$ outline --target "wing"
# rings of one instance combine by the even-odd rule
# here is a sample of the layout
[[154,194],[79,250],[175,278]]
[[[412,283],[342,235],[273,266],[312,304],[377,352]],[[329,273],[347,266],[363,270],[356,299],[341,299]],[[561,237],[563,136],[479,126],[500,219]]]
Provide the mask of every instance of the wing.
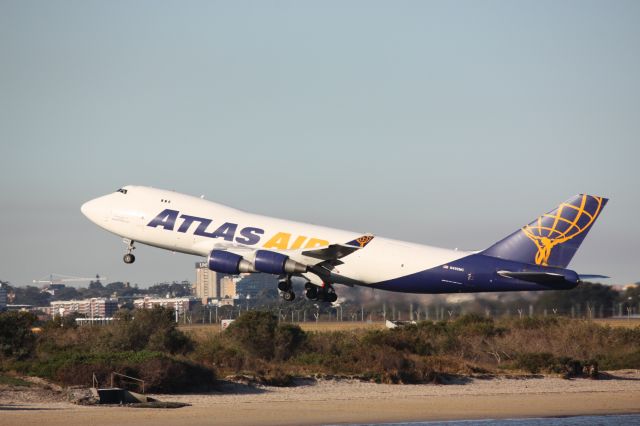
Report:
[[[268,251],[277,252],[300,261],[304,261],[300,257],[305,257],[319,260],[321,262],[305,262],[310,265],[317,264],[327,261],[336,261],[353,253],[363,248],[373,240],[374,236],[370,234],[366,234],[356,239],[344,244],[333,244],[316,249],[308,250],[277,250],[269,249]],[[251,248],[244,246],[233,246],[222,245],[218,246],[214,246],[214,249],[221,250],[236,254],[245,258],[250,259],[255,252],[262,249]],[[337,262],[338,265],[343,262]]]
[[367,234],[344,244],[332,244],[324,248],[312,250],[307,250],[300,253],[304,256],[324,261],[331,260],[337,260],[349,255],[358,250],[362,249],[373,240],[374,236],[370,234]]
[[[326,247],[318,249],[301,251],[303,252],[299,253],[307,259],[316,259],[320,261],[308,266],[308,274],[303,275],[312,283],[316,285],[322,285],[323,282],[332,281],[332,273],[336,266],[344,263],[341,259],[353,253],[366,247],[375,237],[371,234],[366,234],[344,244],[332,244]],[[342,277],[341,284],[352,286],[360,283],[354,280],[350,283],[348,278]]]
[[231,273],[244,272],[264,272],[274,274],[302,275],[315,285],[320,285],[329,280],[335,267],[343,263],[340,259],[353,253],[367,246],[374,237],[370,235],[364,235],[344,244],[333,244],[313,250],[272,250],[258,249],[241,246],[217,246],[212,250],[208,260],[209,264],[216,263],[215,267],[209,266],[213,270]]

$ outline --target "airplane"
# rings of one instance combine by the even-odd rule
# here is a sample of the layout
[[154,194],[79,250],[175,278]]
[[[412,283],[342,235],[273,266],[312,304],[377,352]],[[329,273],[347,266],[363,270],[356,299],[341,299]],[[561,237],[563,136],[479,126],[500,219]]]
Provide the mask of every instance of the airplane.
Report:
[[305,279],[305,294],[308,299],[324,302],[334,302],[338,299],[333,285],[360,286],[397,292],[430,294],[554,290],[575,288],[585,278],[608,278],[601,275],[582,275],[566,268],[607,202],[606,198],[583,194],[576,195],[484,250],[478,251],[452,250],[268,217],[249,213],[197,197],[150,187],[129,185],[107,195],[88,201],[81,206],[82,213],[96,225],[123,238],[127,246],[123,261],[128,264],[134,263],[135,242],[172,251],[207,257],[208,268],[219,273],[232,275],[258,272],[279,275],[278,287],[284,300],[291,301],[296,298],[291,283],[292,276]]

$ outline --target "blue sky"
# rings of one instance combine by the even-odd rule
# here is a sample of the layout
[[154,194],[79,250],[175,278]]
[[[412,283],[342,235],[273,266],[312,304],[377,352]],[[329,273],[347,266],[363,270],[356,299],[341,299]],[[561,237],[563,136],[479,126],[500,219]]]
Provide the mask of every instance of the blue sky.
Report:
[[123,243],[85,220],[78,208],[83,202],[128,184],[142,184],[190,193],[255,212],[439,246],[481,250],[580,191],[612,198],[570,266],[580,272],[612,275],[614,284],[640,281],[640,170],[638,166],[640,117],[640,3],[632,1],[290,2],[178,2],[0,1],[0,278],[21,286],[54,272],[84,276],[97,274],[146,286],[162,280],[195,279],[193,257],[140,246],[134,266],[122,264]]

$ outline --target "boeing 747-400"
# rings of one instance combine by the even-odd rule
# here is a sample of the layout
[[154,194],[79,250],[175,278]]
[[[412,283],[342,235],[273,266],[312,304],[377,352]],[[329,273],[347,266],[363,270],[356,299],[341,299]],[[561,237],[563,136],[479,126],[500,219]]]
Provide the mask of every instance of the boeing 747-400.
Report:
[[571,289],[586,277],[566,268],[607,202],[605,198],[589,195],[576,195],[483,251],[463,251],[446,249],[252,214],[200,198],[165,190],[141,186],[125,186],[112,193],[86,202],[81,208],[82,213],[98,226],[125,239],[128,246],[123,262],[134,263],[134,242],[178,252],[207,257],[210,270],[225,274],[235,274],[259,272],[278,275],[280,279],[278,286],[283,298],[290,301],[295,298],[291,283],[292,276],[302,277],[305,281],[306,296],[313,300],[334,302],[337,298],[333,285],[362,286],[398,292],[419,293],[461,293]]

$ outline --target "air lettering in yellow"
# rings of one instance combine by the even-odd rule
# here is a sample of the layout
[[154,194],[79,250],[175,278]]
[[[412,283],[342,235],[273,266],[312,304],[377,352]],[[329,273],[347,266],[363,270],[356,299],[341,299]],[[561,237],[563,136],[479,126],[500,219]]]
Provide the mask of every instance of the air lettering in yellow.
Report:
[[316,238],[311,238],[307,243],[305,247],[306,248],[311,248],[325,246],[329,245],[329,241]]
[[291,247],[292,250],[300,249],[307,238],[306,236],[298,236],[293,243]]
[[292,234],[280,232],[275,235],[268,241],[264,244],[263,248],[275,248],[285,250],[288,248],[290,239]]

